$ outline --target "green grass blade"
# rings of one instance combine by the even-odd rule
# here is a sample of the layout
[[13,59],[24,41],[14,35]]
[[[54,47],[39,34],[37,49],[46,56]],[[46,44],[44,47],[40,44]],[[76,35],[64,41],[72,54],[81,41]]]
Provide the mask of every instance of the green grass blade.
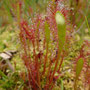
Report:
[[19,25],[20,23],[20,7],[18,2],[17,4],[17,19]]
[[87,18],[85,15],[85,19],[89,32],[90,35],[90,29]]
[[[4,6],[7,12],[10,22],[12,22],[12,16],[10,8],[11,8],[9,1],[4,0],[6,1],[4,1]],[[8,3],[9,3],[9,4],[8,5]]]
[[0,76],[1,76],[5,78],[9,78],[3,73],[0,69]]
[[62,88],[64,87],[63,84],[63,80],[61,78],[61,90],[65,90]]

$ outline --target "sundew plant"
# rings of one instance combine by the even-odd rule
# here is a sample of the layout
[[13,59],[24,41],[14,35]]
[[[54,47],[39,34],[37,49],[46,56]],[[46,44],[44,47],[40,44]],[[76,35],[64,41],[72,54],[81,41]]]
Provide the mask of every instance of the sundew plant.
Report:
[[[26,73],[21,76],[22,79],[24,83],[23,86],[23,90],[60,90],[64,90],[64,85],[63,80],[65,76],[65,74],[63,74],[64,70],[64,67],[68,65],[68,61],[70,64],[69,64],[71,69],[70,74],[73,74],[73,89],[69,89],[72,90],[79,90],[79,80],[80,80],[82,84],[81,84],[83,88],[87,87],[88,89],[89,90],[90,88],[90,55],[90,51],[88,50],[90,46],[89,40],[81,38],[81,40],[77,41],[76,42],[74,35],[78,32],[76,31],[75,33],[75,23],[78,21],[73,19],[75,19],[75,16],[71,13],[73,13],[72,9],[74,9],[70,7],[65,3],[69,0],[45,0],[47,1],[44,0],[40,2],[40,0],[19,0],[21,1],[16,0],[15,3],[16,4],[10,4],[10,7],[7,9],[9,13],[8,14],[10,18],[11,14],[14,16],[9,19],[12,21],[13,17],[17,23],[19,30],[19,36],[18,40],[20,41],[21,47],[20,55],[23,62],[25,66]],[[85,17],[85,20],[88,30],[90,30],[87,19],[87,17]],[[79,44],[78,49],[74,50],[77,52],[74,52],[73,47],[77,44]],[[60,85],[59,89],[56,88],[56,89],[53,87],[58,86],[58,84]],[[78,0],[75,1],[79,4]],[[42,5],[43,2],[46,5]],[[65,90],[70,90],[66,88],[65,88]],[[37,5],[38,8],[34,7]],[[41,6],[43,8],[40,8],[40,4]],[[10,10],[11,6],[13,8]],[[74,54],[70,54],[73,52]],[[6,2],[3,3],[7,4]],[[69,58],[70,56],[71,55],[71,58]],[[31,3],[32,1],[32,5]]]
[[[66,25],[65,16],[63,14],[67,13],[61,10],[66,8],[62,7],[60,10],[58,3],[57,2],[54,6],[54,3],[51,3],[49,8],[47,8],[48,15],[47,15],[44,17],[41,16],[43,15],[38,15],[34,18],[32,19],[31,17],[31,23],[29,26],[27,21],[23,20],[20,15],[21,15],[20,11],[21,9],[19,5],[18,8],[18,21],[20,28],[20,38],[24,51],[22,55],[22,58],[24,62],[28,72],[28,77],[29,81],[28,81],[31,86],[31,88],[35,89],[39,89],[41,90],[43,88],[48,89],[52,89],[56,80],[54,80],[55,76],[55,74],[57,71],[60,72],[61,63],[64,61],[60,61],[60,58],[62,58],[62,55],[65,51],[65,47],[67,48],[67,46],[65,46],[66,38]],[[51,10],[53,7],[53,11]],[[45,84],[42,83],[45,82]],[[53,31],[52,29],[53,26]]]
[[[64,60],[65,56],[66,58],[69,53],[69,50],[68,50],[71,44],[70,41],[73,38],[69,36],[72,33],[70,29],[68,31],[68,16],[69,10],[67,10],[67,7],[65,7],[62,0],[59,0],[55,2],[50,2],[48,8],[47,6],[46,15],[41,15],[43,14],[37,13],[34,17],[30,19],[30,23],[22,17],[22,8],[19,3],[17,9],[18,12],[17,13],[18,21],[20,29],[20,40],[22,44],[23,51],[22,55],[22,59],[27,69],[28,75],[28,83],[30,87],[31,88],[35,90],[38,89],[42,90],[43,87],[46,90],[53,89],[55,83],[60,76],[61,72],[60,69]],[[75,78],[75,82],[74,89],[77,90],[77,85],[76,85],[80,74],[84,66],[84,62],[86,62],[88,64],[87,60],[85,60],[85,56],[83,54],[81,55],[82,52],[80,51],[80,55],[77,61],[76,62],[76,69],[75,74],[76,72]],[[86,65],[87,67],[89,66],[87,65]]]

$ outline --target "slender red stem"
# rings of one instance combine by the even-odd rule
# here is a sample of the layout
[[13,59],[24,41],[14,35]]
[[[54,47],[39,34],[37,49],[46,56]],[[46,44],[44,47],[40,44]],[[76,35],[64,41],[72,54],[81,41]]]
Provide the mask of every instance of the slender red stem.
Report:
[[45,60],[44,65],[43,75],[45,73],[46,69],[46,65],[48,58],[48,43],[46,47],[46,53],[45,58],[44,62]]
[[60,57],[60,52],[58,50],[58,55],[57,56],[55,65],[54,70],[50,79],[49,84],[50,86],[53,80],[53,78],[57,68],[59,59]]

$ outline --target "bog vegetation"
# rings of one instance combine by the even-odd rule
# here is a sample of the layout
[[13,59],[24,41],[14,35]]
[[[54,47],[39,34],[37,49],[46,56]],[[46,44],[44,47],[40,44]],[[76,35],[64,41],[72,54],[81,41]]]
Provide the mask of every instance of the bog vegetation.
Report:
[[90,25],[89,19],[90,15],[89,14],[89,1],[87,0],[86,1],[82,0],[0,0],[0,90],[89,90],[90,88],[90,32],[89,23]]

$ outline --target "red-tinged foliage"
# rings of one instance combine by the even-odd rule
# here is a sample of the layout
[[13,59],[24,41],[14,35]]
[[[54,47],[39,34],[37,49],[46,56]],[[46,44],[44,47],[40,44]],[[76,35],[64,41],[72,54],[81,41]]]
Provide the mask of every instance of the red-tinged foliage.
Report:
[[[73,32],[69,29],[66,33],[66,40],[65,45],[59,57],[58,52],[59,54],[58,49],[59,49],[58,40],[57,24],[56,23],[55,15],[57,11],[60,11],[63,15],[65,17],[66,23],[67,25],[68,19],[67,21],[68,15],[68,10],[67,10],[65,5],[63,4],[63,0],[57,0],[56,3],[50,2],[49,6],[47,8],[46,16],[44,17],[40,14],[35,15],[35,19],[34,17],[30,19],[30,25],[25,19],[24,21],[21,17],[22,22],[21,20],[20,25],[20,38],[23,48],[24,51],[22,55],[22,58],[27,69],[28,75],[27,73],[28,79],[28,85],[30,85],[33,90],[42,90],[40,89],[45,88],[45,90],[52,90],[52,87],[53,89],[55,83],[60,76],[61,74],[61,67],[65,57],[69,54],[69,49],[68,51],[64,48],[70,48],[70,40],[72,40],[72,36],[70,34]],[[89,68],[87,60],[88,59],[84,56],[88,56],[89,53],[86,54],[88,55],[85,55],[84,50],[85,45],[83,45],[80,51],[79,50],[80,54],[75,60],[76,65],[77,63],[77,61],[81,58],[83,58],[84,62],[82,73],[83,72],[90,70],[86,68]],[[50,42],[54,47],[54,49],[52,48],[48,45],[48,49],[45,35],[45,23],[46,21],[48,25],[51,33],[50,34]],[[85,75],[86,81],[88,76],[89,79],[89,75],[88,73]],[[43,85],[41,85],[44,80],[45,84]],[[31,11],[30,9],[30,13],[33,13],[32,9]],[[58,73],[57,77],[56,75],[55,77],[55,73]],[[58,59],[59,61],[56,63],[55,63]],[[88,80],[88,84],[90,81],[90,80]],[[87,44],[89,43],[87,42],[86,42]],[[60,61],[59,59],[60,56]],[[57,68],[58,65],[58,70]]]
[[66,22],[67,24],[68,22],[67,23],[68,19],[68,14],[69,10],[67,8],[63,3],[63,0],[57,0],[57,2],[56,3],[50,2],[49,6],[47,8],[47,15],[46,19],[48,22],[50,26],[51,32],[52,30],[53,35],[55,35],[54,39],[58,39],[57,36],[57,27],[55,17],[56,12],[59,11],[64,15]]
[[30,7],[29,6],[29,10],[31,14],[33,13],[33,9]]
[[31,40],[34,39],[34,29],[30,29],[30,27],[29,27],[27,22],[26,21],[22,21],[21,24],[22,32],[24,32],[27,36],[26,37]]
[[[52,60],[50,56],[49,66],[47,67],[46,66],[44,62],[46,61],[46,56],[47,54],[47,58],[48,60],[48,56],[49,52],[45,55],[43,54],[41,49],[40,47],[41,43],[39,41],[41,37],[42,39],[40,40],[44,40],[43,45],[41,47],[43,46],[43,50],[46,50],[47,46],[46,45],[45,32],[44,28],[45,30],[45,24],[44,26],[45,21],[47,21],[50,27],[50,31],[51,29],[53,39],[52,40],[56,39],[57,40],[53,41],[57,43],[58,41],[57,36],[58,38],[57,33],[57,27],[55,19],[55,14],[58,10],[61,11],[62,14],[66,16],[66,10],[64,13],[64,9],[66,8],[57,8],[59,7],[58,3],[54,5],[52,4],[54,3],[49,4],[52,6],[48,7],[47,12],[47,14],[44,19],[41,14],[37,15],[36,14],[36,18],[33,18],[31,19],[33,24],[29,25],[28,25],[27,21],[22,20],[20,24],[20,35],[21,41],[23,45],[24,50],[24,54],[22,59],[24,60],[24,63],[28,71],[28,76],[29,82],[34,90],[36,90],[36,88],[41,88],[40,83],[42,82],[42,78],[45,74],[46,73],[46,69],[48,68],[48,70],[46,78],[47,79],[46,82],[46,86],[45,84],[44,88],[49,89],[50,87],[52,88],[55,82],[58,78],[60,76],[54,76],[52,68],[53,64],[55,63],[58,56],[58,52],[59,51],[55,49],[55,57],[52,57]],[[29,48],[30,48],[27,42],[28,39],[32,44],[33,51],[31,52],[30,53]],[[63,56],[59,66],[58,72],[60,70],[63,60],[64,56]],[[44,68],[43,72],[40,72],[41,66],[44,65]],[[30,54],[33,54],[33,57],[31,58]],[[56,46],[57,48],[58,49],[58,43]],[[51,78],[52,76],[53,80],[52,82]],[[38,54],[36,53],[37,51],[38,53]],[[48,63],[47,61],[46,64]],[[50,54],[52,54],[51,52]],[[55,70],[54,72],[56,72]]]
[[[82,58],[83,58],[84,62],[83,68],[82,69],[81,74],[84,75],[85,78],[82,78],[82,80],[84,87],[87,87],[87,85],[90,85],[90,66],[89,59],[90,53],[89,55],[88,51],[85,51],[85,47],[88,47],[89,46],[89,42],[87,41],[86,40],[83,46],[82,45],[79,56],[75,59],[75,64],[74,62],[75,66],[75,70],[76,68],[76,65],[79,59]],[[75,72],[76,72],[77,71],[75,71]],[[80,76],[79,75],[79,77],[80,77]]]

